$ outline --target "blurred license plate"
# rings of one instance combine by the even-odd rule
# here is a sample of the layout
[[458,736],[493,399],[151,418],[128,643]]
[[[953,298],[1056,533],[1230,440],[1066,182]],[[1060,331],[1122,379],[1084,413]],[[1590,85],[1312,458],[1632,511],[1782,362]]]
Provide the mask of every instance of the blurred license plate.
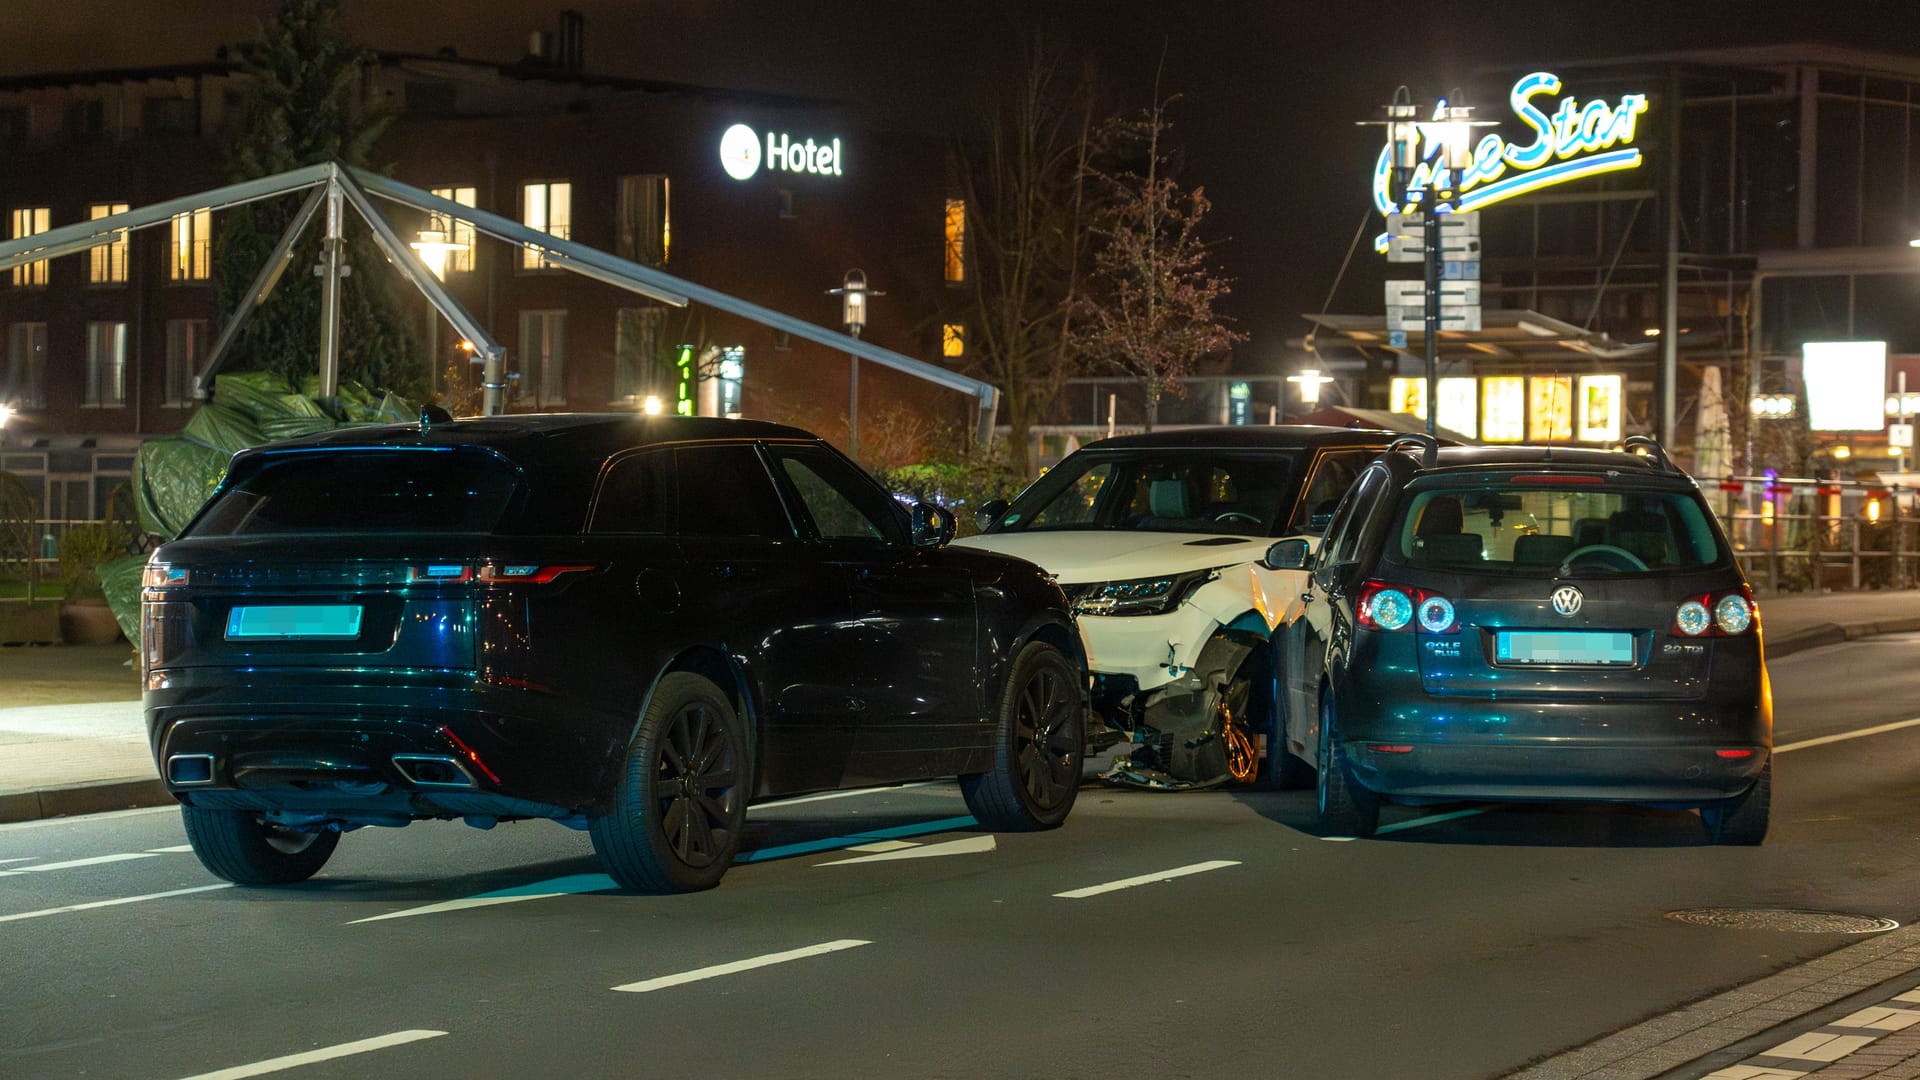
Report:
[[355,639],[360,633],[362,610],[358,605],[271,605],[267,606],[239,606],[230,610],[225,635],[227,639],[326,640]]
[[1631,665],[1635,658],[1634,635],[1630,633],[1555,631],[1513,631],[1498,633],[1496,637],[1496,660],[1503,663],[1541,664]]

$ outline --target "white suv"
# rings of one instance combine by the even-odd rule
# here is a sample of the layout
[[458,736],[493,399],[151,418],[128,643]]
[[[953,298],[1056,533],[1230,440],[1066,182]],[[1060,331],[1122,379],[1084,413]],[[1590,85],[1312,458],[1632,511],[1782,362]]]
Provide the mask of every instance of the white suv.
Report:
[[[1109,439],[1086,445],[1043,475],[1008,505],[994,501],[981,509],[984,534],[955,542],[1025,558],[1053,574],[1074,602],[1094,681],[1094,707],[1108,728],[1099,743],[1129,742],[1103,779],[1149,787],[1175,789],[1254,780],[1277,713],[1273,629],[1299,614],[1306,576],[1299,570],[1272,569],[1262,561],[1270,545],[1281,537],[1317,537],[1353,480],[1395,437],[1389,432],[1301,426],[1189,428]],[[1269,780],[1291,784],[1302,767],[1290,754],[1268,754]]]

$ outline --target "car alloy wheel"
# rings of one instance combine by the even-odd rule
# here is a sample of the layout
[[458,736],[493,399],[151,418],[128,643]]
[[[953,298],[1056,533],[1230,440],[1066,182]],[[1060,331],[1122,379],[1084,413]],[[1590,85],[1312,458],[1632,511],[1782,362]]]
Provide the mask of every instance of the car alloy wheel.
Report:
[[971,812],[982,825],[998,831],[1025,831],[1054,827],[1064,820],[1078,793],[1084,750],[1084,696],[1075,667],[1055,646],[1035,641],[1024,647],[1015,659],[1001,705],[1001,720],[990,771],[961,778],[962,791]]

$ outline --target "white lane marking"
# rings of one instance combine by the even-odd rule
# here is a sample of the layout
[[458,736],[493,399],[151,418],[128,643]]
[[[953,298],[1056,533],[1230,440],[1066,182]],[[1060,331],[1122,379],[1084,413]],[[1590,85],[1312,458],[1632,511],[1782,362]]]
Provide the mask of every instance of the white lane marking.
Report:
[[815,866],[835,866],[938,857],[953,855],[990,852],[996,850],[996,839],[990,834],[929,845],[905,845],[900,849],[820,863]]
[[1228,860],[1213,860],[1065,892],[1053,894],[1056,898],[1080,899],[1133,887],[1156,883],[1242,864],[1238,861]]
[[901,850],[921,846],[915,842],[900,840],[885,840],[872,843],[850,846],[844,850],[866,853],[881,853]]
[[35,911],[5,915],[0,915],[0,922],[8,922],[65,913],[82,911],[230,888],[234,887],[230,882],[212,885],[195,887],[152,894],[91,902]]
[[181,853],[187,853],[192,851],[192,846],[189,844],[151,849],[146,849],[148,853],[158,854]]
[[34,861],[35,857],[20,857],[18,858],[0,859],[0,865]]
[[124,817],[164,814],[179,815],[179,806],[171,804],[166,806],[113,811],[87,815],[83,818],[69,817],[44,818],[25,821],[0,824],[0,833],[40,829],[70,827],[82,820],[90,823],[111,822]]
[[393,1047],[449,1034],[445,1031],[414,1029],[337,1045],[193,1076],[185,1080],[241,1080],[306,1065]]
[[1378,828],[1375,835],[1397,832],[1486,813],[1491,807],[1483,806],[1445,813],[1429,815]]
[[587,874],[551,879],[499,891],[392,912],[351,921],[349,925],[448,912],[495,905],[584,893],[617,889],[618,885],[605,874]]
[[885,787],[842,790],[756,804],[752,809],[756,811],[830,800],[879,794],[909,789],[924,788],[950,783],[949,781],[923,781]]
[[1771,753],[1777,754],[1912,727],[1920,726],[1920,717],[1847,732],[1814,738],[1775,747]]
[[856,939],[842,939],[801,948],[723,964],[613,987],[614,991],[639,993],[657,990],[867,945],[873,942]]
[[6,873],[19,874],[76,868],[144,859],[154,857],[154,853],[140,852],[138,853],[120,853],[16,868]]

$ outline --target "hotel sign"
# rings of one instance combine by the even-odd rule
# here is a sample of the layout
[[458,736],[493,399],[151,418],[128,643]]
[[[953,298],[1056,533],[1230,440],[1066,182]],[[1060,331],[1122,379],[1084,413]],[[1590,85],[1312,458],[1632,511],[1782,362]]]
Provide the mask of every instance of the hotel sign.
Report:
[[838,177],[842,175],[842,147],[840,138],[820,141],[810,138],[802,140],[780,132],[765,132],[763,152],[762,136],[747,124],[734,124],[723,133],[719,146],[720,160],[727,174],[735,180],[745,181],[757,174],[763,166],[771,171]]
[[[1642,153],[1634,144],[1639,118],[1649,107],[1646,94],[1628,94],[1613,102],[1598,99],[1582,103],[1572,96],[1560,97],[1563,82],[1552,73],[1536,72],[1519,79],[1510,92],[1509,103],[1518,121],[1533,133],[1525,142],[1511,142],[1496,132],[1481,136],[1452,190],[1456,193],[1444,209],[1463,212],[1478,210],[1528,192],[1605,173],[1633,169],[1642,165]],[[1443,124],[1420,124],[1419,164],[1407,186],[1410,191],[1423,192],[1432,182],[1448,130]],[[1375,207],[1383,214],[1419,207],[1394,205],[1392,147],[1383,148],[1372,177]]]

